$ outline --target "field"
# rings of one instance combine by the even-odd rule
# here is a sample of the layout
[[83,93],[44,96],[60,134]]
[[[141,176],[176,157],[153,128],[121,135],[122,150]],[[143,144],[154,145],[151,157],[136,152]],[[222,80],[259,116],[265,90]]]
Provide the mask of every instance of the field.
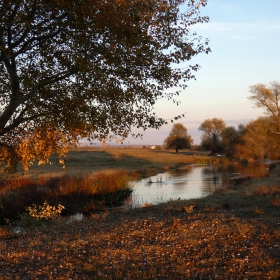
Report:
[[65,160],[66,169],[62,169],[58,162],[58,160],[55,156],[51,160],[52,164],[48,164],[43,166],[39,166],[35,164],[25,173],[24,177],[35,178],[45,176],[49,177],[60,176],[67,174],[76,174],[82,172],[92,172],[106,169],[123,170],[137,170],[151,174],[155,174],[163,169],[176,168],[176,167],[188,164],[205,164],[214,163],[214,164],[226,161],[225,158],[212,157],[206,156],[205,152],[180,151],[177,155],[174,151],[151,150],[146,148],[109,148],[105,149],[101,148],[80,148],[69,152]]
[[64,160],[64,165],[59,164],[59,159],[55,156],[50,159],[50,164],[44,165],[39,165],[35,163],[28,171],[23,174],[20,172],[5,180],[0,181],[0,224],[7,223],[13,223],[24,215],[29,207],[36,209],[44,203],[51,206],[63,205],[62,215],[70,215],[74,213],[81,212],[87,215],[93,211],[106,208],[120,206],[127,197],[131,194],[132,190],[129,186],[129,181],[156,174],[159,172],[172,168],[183,168],[186,164],[195,163],[201,164],[218,163],[226,160],[225,158],[209,157],[202,153],[198,155],[191,151],[184,151],[183,153],[177,154],[172,151],[161,151],[139,148],[109,148],[103,149],[97,148],[77,149],[69,152]]
[[[266,178],[255,178],[220,188],[212,195],[202,199],[187,201],[173,201],[155,206],[146,205],[145,208],[94,213],[89,217],[79,220],[60,218],[48,223],[16,233],[9,227],[0,228],[0,279],[280,279],[280,165],[276,165]],[[75,151],[67,156],[69,165],[64,172],[77,170],[77,166],[83,165],[90,169],[90,164],[98,170],[114,168],[137,170],[146,170],[153,173],[163,168],[178,168],[185,164],[222,160],[198,155],[187,156],[183,153],[178,155],[170,152],[126,149],[97,150],[94,157],[84,150],[76,160]],[[57,167],[52,166],[45,168],[43,173],[38,166],[33,168],[25,176],[35,177],[48,174],[57,175],[62,173],[56,171]]]

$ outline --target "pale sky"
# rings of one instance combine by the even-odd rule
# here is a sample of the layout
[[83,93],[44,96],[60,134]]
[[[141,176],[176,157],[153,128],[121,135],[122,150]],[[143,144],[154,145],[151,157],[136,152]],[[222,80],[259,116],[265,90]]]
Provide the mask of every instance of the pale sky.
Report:
[[[187,82],[188,88],[177,98],[182,104],[178,106],[167,100],[161,100],[155,107],[158,115],[168,119],[186,111],[185,117],[177,122],[185,125],[195,144],[199,144],[201,134],[198,130],[199,125],[206,119],[217,117],[222,119],[229,125],[245,124],[263,114],[262,110],[254,108],[252,103],[248,99],[250,86],[260,83],[268,85],[272,81],[280,81],[280,0],[208,0],[208,5],[201,10],[202,14],[210,17],[210,22],[192,27],[199,35],[210,40],[211,53],[198,55],[186,65],[198,63],[202,68],[196,73],[196,81]],[[127,139],[124,144],[153,145],[161,145],[171,131],[172,122],[158,130],[149,130],[144,133],[143,140],[137,139]]]

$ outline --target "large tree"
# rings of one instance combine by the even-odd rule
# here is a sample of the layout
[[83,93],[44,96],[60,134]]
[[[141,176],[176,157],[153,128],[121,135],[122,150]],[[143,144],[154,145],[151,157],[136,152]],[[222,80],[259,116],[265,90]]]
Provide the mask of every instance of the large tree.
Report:
[[171,131],[169,135],[164,141],[164,145],[166,149],[175,149],[176,153],[178,153],[179,148],[180,150],[188,148],[191,148],[193,141],[192,137],[188,134],[187,128],[182,124],[178,123],[173,125]]
[[201,146],[206,148],[212,151],[211,153],[214,154],[221,151],[222,148],[221,143],[221,135],[222,131],[226,128],[226,124],[225,123],[222,119],[214,118],[212,119],[207,119],[202,123],[198,129],[203,132],[202,137],[202,142]]
[[236,156],[237,152],[237,145],[241,145],[245,143],[244,142],[243,137],[246,132],[246,128],[244,124],[239,124],[237,129],[233,126],[229,126],[225,128],[221,131],[221,145],[222,151],[226,156],[231,158]]
[[241,159],[253,160],[266,158],[273,159],[280,159],[280,152],[279,148],[280,144],[280,137],[275,137],[275,135],[269,131],[275,131],[276,127],[275,123],[271,117],[261,117],[252,121],[246,125],[245,132],[242,137],[242,142],[236,145],[236,155]]
[[189,29],[195,24],[207,22],[209,18],[200,16],[199,8],[206,5],[207,0],[67,0],[1,0],[0,5],[0,144],[1,160],[7,163],[7,168],[13,168],[19,161],[25,169],[37,158],[44,164],[53,152],[62,155],[81,138],[86,137],[92,139],[108,139],[109,135],[117,135],[127,137],[133,127],[158,128],[164,123],[164,119],[155,114],[153,107],[157,100],[164,97],[172,99],[179,93],[178,87],[185,88],[186,82],[194,77],[193,72],[198,69],[199,65],[191,65],[185,69],[175,64],[188,61],[197,54],[209,51],[207,40],[203,40]]
[[269,86],[262,84],[258,84],[250,87],[250,96],[247,98],[250,100],[254,103],[257,108],[264,108],[267,115],[275,124],[275,130],[270,132],[272,132],[276,134],[280,134],[280,83],[275,81],[270,83],[270,86]]

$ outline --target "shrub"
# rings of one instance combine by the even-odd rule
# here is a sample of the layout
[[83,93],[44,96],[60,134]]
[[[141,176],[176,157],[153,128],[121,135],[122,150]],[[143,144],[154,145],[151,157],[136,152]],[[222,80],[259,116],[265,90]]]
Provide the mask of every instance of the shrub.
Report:
[[[20,216],[22,220],[24,213],[30,217],[47,220],[61,213],[62,209],[62,204],[65,208],[63,215],[74,214],[87,208],[87,212],[94,211],[98,208],[102,208],[106,205],[112,207],[121,205],[128,196],[132,193],[132,189],[129,187],[128,182],[132,177],[135,178],[135,174],[123,171],[114,171],[110,170],[88,174],[83,173],[73,176],[68,175],[58,178],[51,178],[49,179],[39,178],[37,183],[30,180],[18,179],[2,182],[0,189],[0,223],[4,223],[7,219],[12,221],[16,220]],[[49,205],[46,201],[53,205],[60,205],[59,209]],[[28,213],[25,213],[27,208]]]
[[28,207],[27,210],[29,215],[37,220],[52,220],[58,217],[61,213],[63,209],[65,209],[66,208],[62,205],[60,204],[57,206],[58,207],[49,205],[47,201],[44,201],[43,205],[39,206],[33,204],[32,207]]

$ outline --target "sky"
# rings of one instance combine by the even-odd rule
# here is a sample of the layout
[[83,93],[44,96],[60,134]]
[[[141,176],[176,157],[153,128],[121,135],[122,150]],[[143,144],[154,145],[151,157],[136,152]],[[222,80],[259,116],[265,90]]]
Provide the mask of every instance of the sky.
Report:
[[[205,119],[220,118],[224,120],[228,126],[248,123],[264,114],[263,110],[254,108],[252,102],[248,101],[249,87],[259,83],[268,85],[274,81],[280,81],[280,0],[208,0],[207,6],[201,9],[201,14],[209,16],[211,22],[197,25],[192,28],[201,36],[210,40],[211,54],[200,54],[187,64],[193,64],[197,63],[202,67],[196,74],[196,80],[187,82],[188,87],[177,99],[182,103],[178,106],[167,100],[160,100],[155,107],[158,116],[168,119],[185,112],[185,117],[176,122],[184,125],[194,140],[194,144],[200,144],[201,132],[197,129]],[[135,139],[129,138],[125,140],[123,144],[136,145],[161,145],[171,131],[172,123],[170,122],[159,130],[148,130],[144,132],[143,139]]]

